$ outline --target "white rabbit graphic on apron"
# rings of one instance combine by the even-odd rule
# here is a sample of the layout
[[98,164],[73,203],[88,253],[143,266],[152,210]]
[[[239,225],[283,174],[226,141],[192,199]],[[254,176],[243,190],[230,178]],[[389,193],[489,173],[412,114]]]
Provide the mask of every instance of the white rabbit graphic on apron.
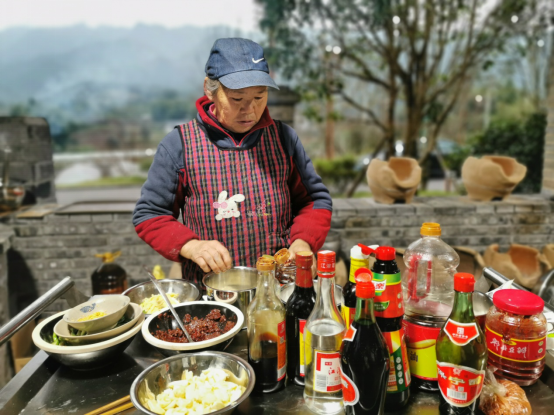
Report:
[[218,213],[215,217],[216,221],[220,221],[224,218],[230,218],[234,217],[236,218],[240,216],[240,212],[237,206],[237,202],[242,202],[245,200],[245,196],[241,194],[236,194],[227,199],[228,191],[223,191],[219,194],[218,201],[213,203],[213,207],[218,209]]

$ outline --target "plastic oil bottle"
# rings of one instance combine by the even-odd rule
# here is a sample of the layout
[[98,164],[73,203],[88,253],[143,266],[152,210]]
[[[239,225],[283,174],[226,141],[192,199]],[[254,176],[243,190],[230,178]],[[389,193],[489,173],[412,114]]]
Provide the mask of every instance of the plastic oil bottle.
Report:
[[454,275],[461,259],[454,249],[440,239],[441,229],[438,223],[424,223],[421,228],[421,238],[409,245],[405,252],[403,257],[406,269],[402,279],[405,312],[403,324],[413,385],[421,390],[433,392],[438,392],[438,376],[436,360],[436,341],[441,329],[451,313],[454,297]]

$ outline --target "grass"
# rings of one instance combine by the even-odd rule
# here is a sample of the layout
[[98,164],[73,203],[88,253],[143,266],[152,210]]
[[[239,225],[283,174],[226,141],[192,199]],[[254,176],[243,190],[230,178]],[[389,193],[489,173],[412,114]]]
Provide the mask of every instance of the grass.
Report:
[[64,189],[86,188],[91,187],[99,187],[122,186],[132,186],[143,185],[145,181],[145,177],[137,176],[132,176],[130,177],[124,177],[102,178],[97,180],[89,181],[82,182],[74,184],[56,185],[57,188]]

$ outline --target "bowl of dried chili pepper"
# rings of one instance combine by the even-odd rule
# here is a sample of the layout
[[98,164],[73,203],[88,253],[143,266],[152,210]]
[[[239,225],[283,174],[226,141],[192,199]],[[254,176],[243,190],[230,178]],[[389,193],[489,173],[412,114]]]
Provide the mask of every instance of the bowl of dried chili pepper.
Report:
[[240,309],[230,304],[210,301],[195,301],[174,305],[175,310],[182,321],[193,342],[189,342],[168,308],[162,310],[157,314],[152,314],[145,322],[142,328],[142,333],[145,340],[165,355],[170,356],[178,354],[184,351],[194,351],[211,350],[222,351],[229,345],[234,337],[243,327],[244,316]]

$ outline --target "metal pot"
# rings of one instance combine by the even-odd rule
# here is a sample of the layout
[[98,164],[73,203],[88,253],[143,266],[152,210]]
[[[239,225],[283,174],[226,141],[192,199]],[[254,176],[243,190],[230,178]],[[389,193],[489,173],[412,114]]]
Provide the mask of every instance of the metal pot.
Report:
[[[241,310],[245,317],[247,316],[247,310],[248,306],[254,297],[257,284],[257,270],[254,268],[237,266],[230,269],[222,273],[216,273],[212,272],[207,274],[203,277],[203,283],[206,287],[206,294],[210,300],[232,304]],[[247,327],[247,320],[245,319],[243,330]]]

